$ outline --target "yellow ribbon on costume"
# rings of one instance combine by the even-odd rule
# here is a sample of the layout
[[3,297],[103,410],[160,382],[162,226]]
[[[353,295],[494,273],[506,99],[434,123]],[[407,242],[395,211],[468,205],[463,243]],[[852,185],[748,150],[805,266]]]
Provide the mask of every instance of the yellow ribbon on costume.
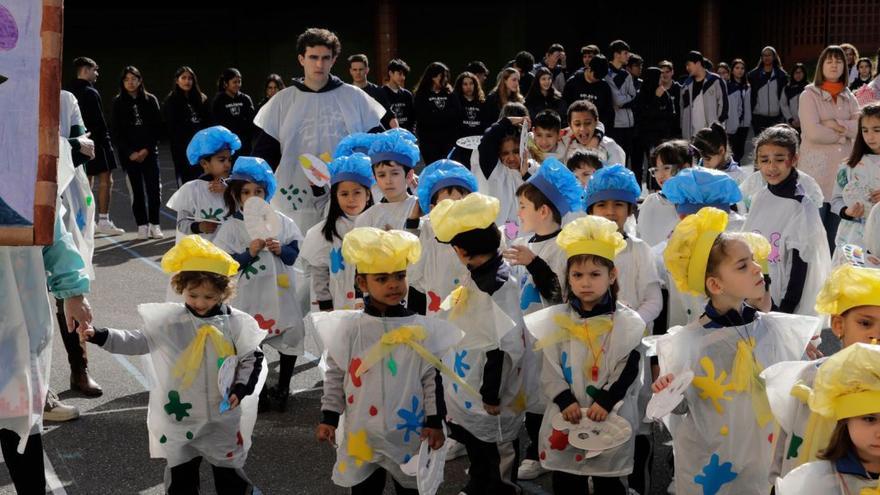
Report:
[[181,378],[181,389],[186,389],[190,387],[200,368],[204,356],[204,352],[206,343],[209,338],[213,346],[219,357],[224,358],[229,356],[235,354],[235,350],[234,345],[224,338],[223,333],[216,327],[212,325],[204,325],[198,329],[195,338],[187,347],[179,357],[173,369],[174,378]]
[[435,356],[419,342],[424,340],[427,336],[425,329],[421,326],[415,325],[406,325],[384,334],[379,341],[368,349],[360,365],[355,372],[355,376],[359,377],[365,373],[373,366],[389,355],[395,348],[401,345],[407,345],[423,359],[456,382],[459,386],[470,393],[475,397],[481,397],[478,392],[442,363],[440,359]]
[[876,487],[872,488],[870,487],[866,487],[861,489],[859,495],[880,495],[880,482]]
[[737,392],[748,392],[753,397],[751,401],[757,423],[762,428],[768,424],[773,418],[766,392],[766,387],[759,375],[765,368],[754,358],[754,350],[756,342],[754,337],[750,337],[748,341],[740,339],[737,343],[737,350],[734,360],[730,382],[730,390]]
[[450,311],[449,320],[453,321],[460,317],[467,307],[469,293],[467,288],[463,286],[459,286],[451,292],[443,302],[441,305],[441,310]]
[[[563,342],[574,340],[580,341],[589,349],[593,360],[584,364],[584,376],[590,376],[588,371],[596,362],[603,351],[599,342],[599,338],[611,332],[613,328],[613,322],[611,318],[604,316],[589,318],[582,323],[578,323],[565,314],[556,314],[553,319],[559,330],[537,341],[534,346],[535,351]],[[600,346],[599,354],[593,354],[592,350]]]

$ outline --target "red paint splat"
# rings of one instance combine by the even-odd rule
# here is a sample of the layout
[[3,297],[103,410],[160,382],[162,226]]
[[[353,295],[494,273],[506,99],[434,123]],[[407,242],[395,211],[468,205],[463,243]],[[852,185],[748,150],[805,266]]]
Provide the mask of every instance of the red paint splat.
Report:
[[346,297],[349,299],[353,299],[354,297],[354,292],[350,291],[346,293]]
[[575,457],[576,462],[581,462],[583,460],[583,456],[581,454],[577,454]]
[[362,383],[360,377],[356,376],[356,371],[360,366],[362,362],[360,358],[355,358],[351,360],[350,365],[348,370],[351,380],[355,387],[361,387]]
[[354,400],[354,396],[353,395],[349,395],[348,398],[348,402],[349,404],[353,404]]
[[271,333],[276,322],[274,319],[267,320],[262,314],[257,314],[253,316],[257,322],[259,327],[264,330],[266,330]]
[[237,440],[236,441],[237,445],[242,446],[243,446],[243,438],[240,431],[236,433]]
[[774,436],[773,433],[770,433],[768,436],[768,442],[772,444]]
[[440,307],[441,301],[439,295],[438,295],[432,291],[428,291],[428,296],[430,300],[428,307],[429,311],[436,312],[440,311]]
[[568,435],[561,431],[554,429],[553,430],[549,438],[551,449],[558,450],[565,450],[568,445]]
[[227,459],[228,458],[232,458],[234,454],[233,453],[232,451],[228,452],[226,454]]
[[376,416],[378,412],[377,408],[374,406],[370,406],[369,412],[370,416]]
[[546,453],[545,451],[541,451],[539,455],[540,460],[545,460],[546,458]]

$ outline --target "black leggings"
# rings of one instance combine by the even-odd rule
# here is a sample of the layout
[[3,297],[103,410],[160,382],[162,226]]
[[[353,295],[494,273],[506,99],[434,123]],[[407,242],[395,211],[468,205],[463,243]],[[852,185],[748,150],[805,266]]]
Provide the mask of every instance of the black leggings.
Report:
[[[386,483],[386,471],[382,468],[377,468],[367,479],[351,488],[352,495],[383,495]],[[409,489],[404,487],[392,478],[395,489],[396,495],[418,495],[418,489]]]
[[[187,462],[170,468],[171,480],[167,495],[191,495],[200,493],[199,467],[202,461],[202,457],[197,457]],[[218,495],[243,495],[247,493],[251,483],[240,474],[239,469],[212,466],[215,488]]]
[[44,469],[44,456],[40,433],[29,435],[24,453],[18,454],[17,449],[20,437],[16,433],[6,429],[0,429],[0,445],[5,463],[17,493],[22,494],[43,494],[46,490],[46,481]]
[[130,185],[133,215],[138,226],[150,224],[159,225],[159,217],[161,198],[161,192],[160,171],[157,156],[152,152],[140,163],[131,161],[126,157],[122,157],[123,167],[128,177]]

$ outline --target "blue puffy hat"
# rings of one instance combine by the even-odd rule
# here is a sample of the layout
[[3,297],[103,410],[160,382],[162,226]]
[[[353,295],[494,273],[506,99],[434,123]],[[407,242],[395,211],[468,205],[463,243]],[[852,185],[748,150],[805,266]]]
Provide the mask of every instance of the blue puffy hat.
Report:
[[265,201],[270,201],[275,192],[277,184],[273,171],[266,161],[258,157],[242,156],[236,159],[228,181],[238,180],[256,183],[262,186],[265,190]]
[[213,155],[224,149],[228,148],[232,154],[241,148],[241,142],[238,136],[225,127],[218,125],[198,131],[193,137],[187,147],[186,152],[187,159],[191,165],[198,165],[201,157]]
[[535,175],[530,178],[527,182],[540,190],[559,212],[561,216],[573,211],[583,210],[583,197],[584,191],[576,177],[563,163],[554,157],[550,157],[543,162]]
[[605,166],[595,172],[590,179],[586,188],[586,209],[598,202],[611,200],[616,201],[623,201],[635,205],[638,201],[641,190],[634,173],[621,164]]
[[417,194],[421,211],[427,214],[431,209],[431,199],[436,193],[444,188],[454,186],[460,186],[471,192],[476,192],[478,188],[477,182],[473,174],[463,165],[457,161],[446,159],[442,159],[432,163],[421,172]]
[[725,172],[701,167],[684,168],[665,182],[662,188],[663,195],[676,206],[678,214],[692,214],[707,206],[713,207],[729,212],[731,204],[735,204],[742,200],[742,195],[736,182]]
[[382,133],[383,135],[396,136],[400,137],[414,144],[418,144],[417,137],[413,133],[406,129],[401,127],[398,127],[387,130]]
[[373,165],[377,164],[382,161],[394,161],[405,167],[410,169],[414,167],[419,160],[420,156],[419,149],[416,145],[406,139],[400,134],[383,134],[377,136],[370,147],[368,153]]
[[344,181],[350,181],[355,182],[369,188],[375,183],[371,163],[369,157],[360,152],[356,152],[348,156],[339,156],[327,165],[331,176],[331,185]]
[[350,134],[339,141],[333,155],[334,159],[343,156],[348,156],[356,152],[359,152],[365,154],[367,153],[371,145],[378,135],[360,132],[358,133]]

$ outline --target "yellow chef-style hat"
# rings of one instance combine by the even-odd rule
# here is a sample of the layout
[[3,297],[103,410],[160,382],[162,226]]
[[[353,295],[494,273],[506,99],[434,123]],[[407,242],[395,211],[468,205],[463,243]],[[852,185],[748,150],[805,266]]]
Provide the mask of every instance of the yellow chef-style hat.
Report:
[[835,269],[825,283],[817,297],[815,307],[816,311],[822,314],[839,315],[852,308],[860,306],[880,306],[880,270],[845,264]]
[[705,295],[705,277],[709,255],[714,242],[725,229],[728,222],[728,214],[721,210],[711,207],[704,207],[696,213],[685,218],[677,225],[669,239],[664,254],[664,260],[670,276],[680,291],[697,295]]
[[772,249],[768,240],[763,236],[757,233],[751,232],[743,232],[738,235],[748,244],[756,262],[761,266],[762,273],[766,275],[769,274],[769,262],[768,260]]
[[595,255],[613,261],[617,255],[626,247],[626,242],[623,237],[618,231],[618,227],[616,223],[603,217],[589,215],[578,218],[567,224],[557,236],[556,243],[566,254],[567,258],[579,255]]
[[822,416],[836,421],[871,414],[880,413],[880,345],[858,343],[849,346],[828,358],[818,369],[808,401],[811,410]]
[[417,237],[405,231],[393,230],[387,231],[371,227],[360,227],[352,230],[343,237],[342,252],[345,261],[356,266],[357,271],[362,274],[391,273],[402,271],[419,260],[421,253],[421,246]]
[[161,266],[164,271],[169,274],[186,271],[199,271],[216,273],[225,276],[231,276],[237,273],[240,265],[230,255],[199,235],[188,235],[181,239],[179,243],[170,249],[161,259]]
[[500,210],[500,203],[497,198],[478,193],[472,193],[459,200],[445,199],[435,206],[431,211],[429,217],[437,240],[444,243],[450,242],[456,235],[473,230],[483,229],[495,223]]

